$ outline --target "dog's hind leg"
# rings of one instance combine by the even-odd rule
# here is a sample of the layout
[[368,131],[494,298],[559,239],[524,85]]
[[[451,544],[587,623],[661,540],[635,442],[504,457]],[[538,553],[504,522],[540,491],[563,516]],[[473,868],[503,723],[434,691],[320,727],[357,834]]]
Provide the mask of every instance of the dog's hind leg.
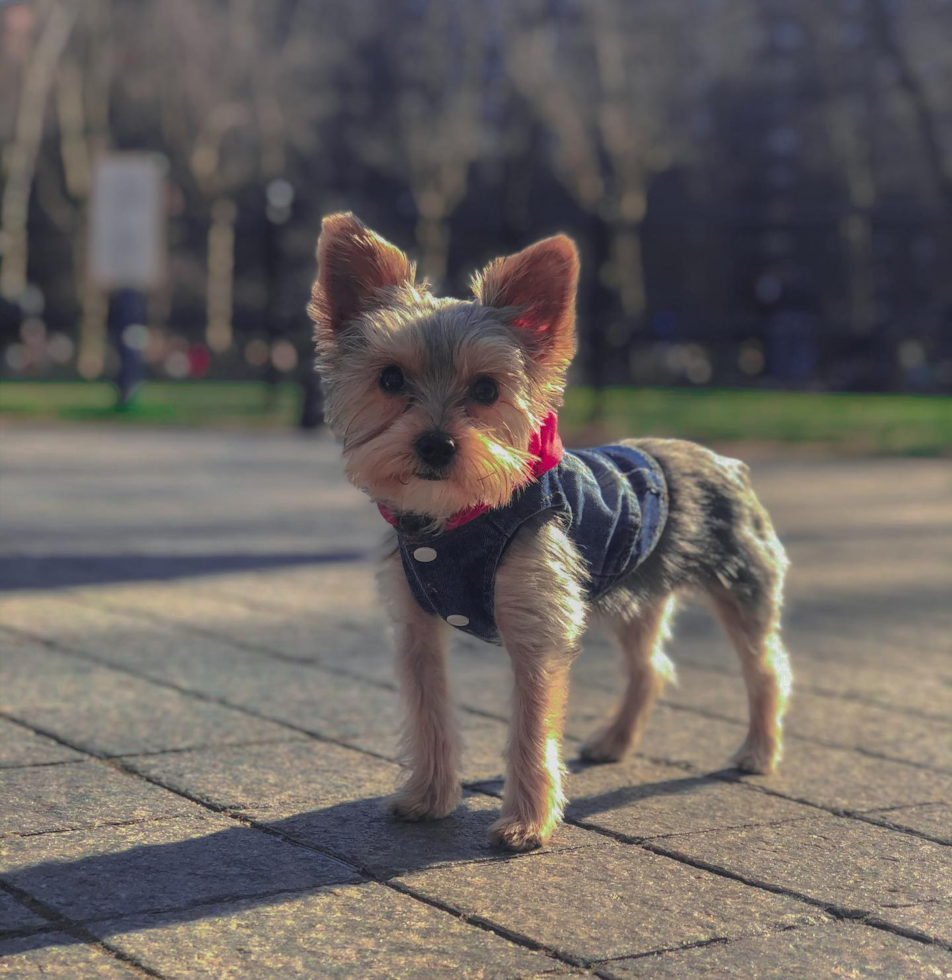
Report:
[[716,613],[738,652],[747,689],[749,706],[749,729],[746,739],[731,761],[740,770],[756,773],[768,773],[773,771],[780,758],[782,749],[782,719],[790,692],[792,679],[788,656],[780,636],[779,582],[773,591],[755,599],[741,598],[726,591],[712,593]]
[[621,703],[612,719],[602,728],[596,731],[583,745],[580,752],[582,759],[593,762],[618,762],[639,740],[647,722],[654,701],[668,679],[673,679],[674,667],[663,651],[664,642],[670,637],[670,625],[676,606],[676,599],[672,594],[658,599],[645,607],[635,620],[627,618],[618,621],[616,633],[623,655],[627,678],[626,690]]

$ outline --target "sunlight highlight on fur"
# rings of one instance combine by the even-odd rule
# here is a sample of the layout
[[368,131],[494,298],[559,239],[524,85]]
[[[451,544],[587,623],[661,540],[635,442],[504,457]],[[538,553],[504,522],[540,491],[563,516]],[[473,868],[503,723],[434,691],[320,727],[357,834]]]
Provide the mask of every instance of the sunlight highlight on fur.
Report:
[[550,785],[546,809],[548,816],[542,830],[543,838],[548,837],[555,826],[560,822],[567,801],[562,788],[562,782],[565,771],[561,758],[560,743],[560,737],[557,733],[547,736],[545,746],[545,767],[549,777]]

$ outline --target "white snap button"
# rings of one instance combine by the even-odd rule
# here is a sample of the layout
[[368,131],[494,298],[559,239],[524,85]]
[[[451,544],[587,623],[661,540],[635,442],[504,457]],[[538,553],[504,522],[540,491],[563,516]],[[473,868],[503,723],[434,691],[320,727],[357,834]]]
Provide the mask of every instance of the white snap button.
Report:
[[414,550],[413,555],[414,559],[419,562],[426,563],[431,562],[436,559],[437,555],[436,550],[430,547],[419,547]]
[[469,618],[463,615],[453,614],[446,617],[446,622],[451,625],[457,627],[464,627],[468,625],[470,621]]

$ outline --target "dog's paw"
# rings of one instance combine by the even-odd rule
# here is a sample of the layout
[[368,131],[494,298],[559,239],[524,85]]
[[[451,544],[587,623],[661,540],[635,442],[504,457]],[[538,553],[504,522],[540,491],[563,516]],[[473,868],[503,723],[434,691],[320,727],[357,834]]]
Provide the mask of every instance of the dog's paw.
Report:
[[535,850],[542,847],[545,843],[550,832],[537,824],[532,824],[514,816],[502,816],[489,829],[489,836],[491,841],[508,850],[520,852]]
[[389,800],[388,805],[390,812],[399,819],[412,822],[442,819],[449,815],[458,805],[460,797],[460,789],[458,784],[453,786],[416,788],[406,787]]
[[774,772],[780,759],[780,746],[768,741],[753,741],[748,738],[730,760],[735,768],[745,773],[767,775]]
[[610,727],[596,732],[583,743],[579,751],[580,758],[587,763],[599,764],[620,762],[627,753],[629,746],[628,739]]

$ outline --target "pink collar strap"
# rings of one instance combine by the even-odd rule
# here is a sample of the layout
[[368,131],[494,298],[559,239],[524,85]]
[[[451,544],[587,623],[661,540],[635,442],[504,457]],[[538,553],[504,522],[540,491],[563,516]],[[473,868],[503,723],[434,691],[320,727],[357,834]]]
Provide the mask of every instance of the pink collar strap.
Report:
[[[537,478],[557,466],[563,456],[563,446],[558,430],[557,414],[553,411],[546,416],[539,428],[532,433],[527,450],[534,460],[526,482]],[[484,504],[461,510],[452,516],[446,526],[445,530],[452,530],[478,517],[490,509],[489,505]],[[391,509],[382,504],[377,503],[378,510],[387,522],[394,526],[398,524],[397,517]]]

